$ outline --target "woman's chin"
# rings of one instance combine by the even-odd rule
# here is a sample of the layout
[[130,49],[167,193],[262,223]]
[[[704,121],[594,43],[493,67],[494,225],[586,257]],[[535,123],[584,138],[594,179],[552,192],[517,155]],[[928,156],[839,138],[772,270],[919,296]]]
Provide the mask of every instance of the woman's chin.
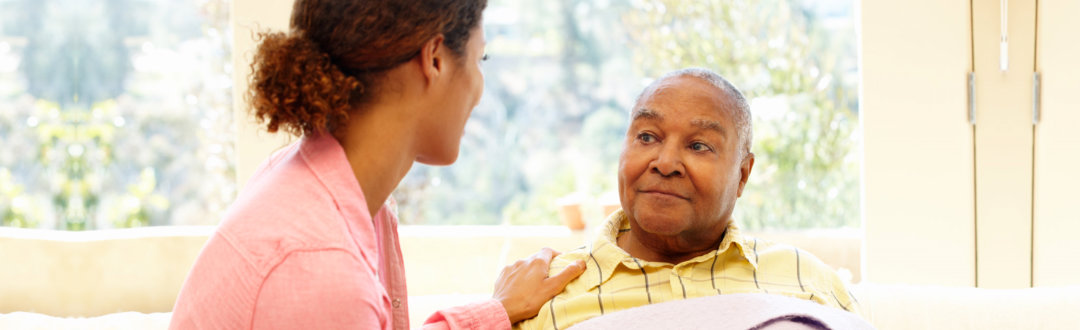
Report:
[[459,153],[456,147],[454,150],[441,153],[437,155],[423,154],[418,154],[414,161],[427,165],[436,166],[445,166],[453,164],[457,160]]

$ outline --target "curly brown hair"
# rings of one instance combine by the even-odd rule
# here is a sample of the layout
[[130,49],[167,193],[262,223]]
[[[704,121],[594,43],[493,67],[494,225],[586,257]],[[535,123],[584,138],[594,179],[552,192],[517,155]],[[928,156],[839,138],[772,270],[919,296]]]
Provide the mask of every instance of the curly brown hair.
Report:
[[280,128],[293,135],[336,132],[348,118],[350,112],[368,100],[378,88],[377,82],[384,72],[416,57],[424,43],[441,34],[444,38],[443,44],[461,59],[472,28],[479,25],[486,0],[298,0],[294,3],[289,32],[259,33],[260,42],[251,65],[251,88],[246,95],[256,119],[265,124],[268,132],[277,132]]

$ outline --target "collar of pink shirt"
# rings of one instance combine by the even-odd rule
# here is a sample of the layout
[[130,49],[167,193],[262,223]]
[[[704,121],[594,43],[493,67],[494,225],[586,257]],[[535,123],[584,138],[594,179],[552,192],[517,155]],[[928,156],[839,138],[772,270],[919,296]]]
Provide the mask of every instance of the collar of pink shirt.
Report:
[[375,215],[374,220],[370,216],[363,191],[347,158],[345,151],[338,141],[329,134],[317,134],[303,137],[299,149],[300,155],[318,180],[327,187],[337,206],[345,217],[351,235],[368,262],[373,265],[379,265],[378,274],[381,282],[390,296],[395,328],[407,329],[409,325],[406,282],[397,229],[396,203],[391,195]]

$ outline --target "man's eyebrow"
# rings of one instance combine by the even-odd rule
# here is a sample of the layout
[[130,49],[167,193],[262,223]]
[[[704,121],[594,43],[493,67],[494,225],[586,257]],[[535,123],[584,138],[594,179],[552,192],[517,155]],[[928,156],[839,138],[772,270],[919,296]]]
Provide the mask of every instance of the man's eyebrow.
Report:
[[633,114],[631,120],[644,119],[662,121],[664,117],[659,113],[651,109],[643,107],[636,110]]
[[691,121],[692,125],[698,128],[702,129],[715,131],[723,136],[727,137],[727,131],[721,123],[717,121],[702,119],[695,119]]

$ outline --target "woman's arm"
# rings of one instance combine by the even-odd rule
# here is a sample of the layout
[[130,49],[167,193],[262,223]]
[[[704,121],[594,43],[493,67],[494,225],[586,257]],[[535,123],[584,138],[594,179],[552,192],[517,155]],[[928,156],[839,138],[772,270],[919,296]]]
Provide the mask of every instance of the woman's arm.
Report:
[[497,280],[492,300],[449,309],[437,312],[426,321],[423,329],[510,329],[511,324],[535,316],[543,304],[562,291],[569,282],[579,276],[585,269],[584,264],[580,261],[570,265],[557,275],[548,278],[550,262],[559,253],[547,247],[527,259],[523,259],[505,267]]

